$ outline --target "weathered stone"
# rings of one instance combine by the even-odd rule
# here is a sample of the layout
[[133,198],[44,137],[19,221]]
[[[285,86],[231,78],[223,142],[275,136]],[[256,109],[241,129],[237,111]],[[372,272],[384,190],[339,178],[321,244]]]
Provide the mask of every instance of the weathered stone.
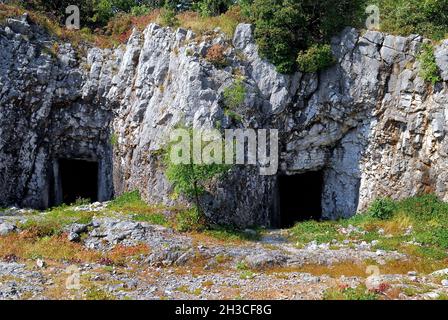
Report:
[[265,252],[260,254],[251,255],[245,258],[245,261],[250,268],[254,269],[258,269],[269,268],[285,265],[287,261],[287,257],[281,253],[275,252],[268,252],[270,253]]
[[10,233],[14,232],[16,230],[16,226],[14,224],[7,222],[0,222],[0,236],[5,236],[9,234]]
[[[49,194],[58,184],[58,158],[98,161],[98,197],[101,202],[117,194],[137,189],[148,203],[169,205],[188,202],[182,197],[175,201],[171,196],[172,188],[165,177],[161,154],[166,144],[170,130],[178,125],[212,128],[219,125],[221,129],[242,128],[274,128],[280,131],[280,175],[292,175],[312,171],[323,171],[322,218],[348,217],[363,210],[377,197],[403,198],[430,191],[448,201],[447,174],[448,144],[446,134],[448,93],[444,86],[438,85],[432,92],[419,76],[419,66],[415,58],[423,39],[418,36],[401,37],[370,31],[362,35],[355,29],[347,28],[330,42],[337,62],[334,66],[317,74],[279,74],[274,66],[259,56],[251,24],[238,25],[231,44],[221,34],[199,36],[182,29],[175,31],[151,23],[142,33],[135,29],[126,46],[118,49],[90,49],[85,59],[78,59],[73,46],[61,43],[56,58],[49,53],[55,40],[30,22],[15,19],[11,26],[0,26],[0,181],[2,186],[0,205],[45,208],[61,199],[61,194]],[[272,226],[278,217],[275,201],[278,197],[278,176],[260,176],[258,167],[233,167],[223,180],[211,183],[202,199],[206,215],[215,223],[233,224],[242,227],[257,225]],[[100,245],[100,238],[113,243],[146,237],[149,229],[133,224],[105,225],[101,223],[90,234],[89,244]],[[233,110],[242,117],[240,123],[226,115],[222,92],[233,82],[236,69],[243,75],[247,94],[243,105]],[[212,43],[225,44],[229,66],[223,69],[215,67],[203,58]],[[446,52],[444,43],[436,48],[436,59],[443,77],[447,81]],[[30,26],[31,37],[25,39],[20,34],[27,31],[26,23]],[[79,210],[96,211],[91,206]]]

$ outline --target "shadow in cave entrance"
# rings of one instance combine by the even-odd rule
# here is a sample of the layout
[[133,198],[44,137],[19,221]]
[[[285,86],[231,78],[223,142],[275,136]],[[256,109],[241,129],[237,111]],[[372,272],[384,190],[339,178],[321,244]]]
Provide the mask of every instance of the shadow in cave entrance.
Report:
[[98,201],[98,164],[97,162],[81,160],[59,159],[59,188],[58,192],[61,198],[60,202],[67,204],[71,204],[80,199],[88,199],[92,202]]
[[323,177],[323,171],[313,171],[295,175],[287,175],[279,176],[278,185],[278,208],[279,212],[278,216],[277,227],[282,228],[287,228],[291,227],[297,222],[309,220],[320,220],[322,215],[322,207]]

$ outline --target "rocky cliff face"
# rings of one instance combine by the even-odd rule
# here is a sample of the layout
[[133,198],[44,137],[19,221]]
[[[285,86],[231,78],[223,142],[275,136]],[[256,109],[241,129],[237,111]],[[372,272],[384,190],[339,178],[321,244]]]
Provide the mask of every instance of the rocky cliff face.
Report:
[[[416,56],[423,40],[420,36],[398,37],[370,31],[363,34],[348,28],[331,42],[337,62],[334,67],[318,74],[281,75],[273,66],[259,57],[250,25],[240,24],[232,41],[218,31],[213,34],[198,36],[181,28],[176,31],[151,24],[141,33],[135,31],[124,48],[113,50],[91,49],[83,60],[69,44],[59,44],[55,55],[48,53],[55,41],[23,17],[0,27],[0,181],[1,185],[0,204],[45,207],[58,200],[58,160],[62,158],[91,160],[99,163],[99,199],[104,200],[125,191],[138,189],[147,202],[172,204],[171,187],[165,177],[160,151],[165,147],[169,131],[180,123],[205,128],[255,128],[278,129],[280,133],[280,166],[278,175],[260,176],[257,167],[235,166],[222,180],[213,182],[203,200],[207,213],[214,222],[241,225],[275,225],[278,220],[278,177],[313,171],[323,171],[322,212],[324,218],[348,217],[363,209],[378,196],[401,198],[424,192],[433,192],[448,201],[448,140],[445,136],[447,121],[448,42],[437,47],[436,56],[444,82],[429,86],[418,76],[419,68]],[[234,111],[242,117],[237,119],[224,113],[223,90],[233,83],[236,75],[243,75],[247,93],[244,104]],[[213,44],[224,45],[228,67],[217,68],[203,58]]]

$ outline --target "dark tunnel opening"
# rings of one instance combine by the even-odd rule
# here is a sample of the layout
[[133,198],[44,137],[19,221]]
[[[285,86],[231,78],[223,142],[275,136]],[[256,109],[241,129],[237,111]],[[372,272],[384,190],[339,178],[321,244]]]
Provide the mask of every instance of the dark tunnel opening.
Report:
[[60,192],[62,203],[71,204],[75,202],[79,199],[88,199],[92,202],[98,201],[98,164],[97,162],[81,160],[61,159],[59,161]]
[[279,216],[278,227],[285,228],[291,227],[297,222],[309,220],[320,220],[322,215],[323,171],[314,171],[301,174],[293,175],[284,175],[279,177],[278,186]]

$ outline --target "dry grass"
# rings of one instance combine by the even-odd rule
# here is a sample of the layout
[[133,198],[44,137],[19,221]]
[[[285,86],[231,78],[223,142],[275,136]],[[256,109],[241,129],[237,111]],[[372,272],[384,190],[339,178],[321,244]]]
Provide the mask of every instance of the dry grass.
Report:
[[70,242],[64,234],[50,237],[46,237],[40,238],[35,236],[31,236],[27,230],[20,234],[16,234],[0,237],[0,259],[14,257],[22,260],[42,258],[51,261],[69,261],[75,263],[91,263],[106,260],[111,262],[111,264],[120,266],[125,265],[132,259],[137,259],[144,255],[150,254],[150,249],[146,244],[142,244],[127,247],[119,245],[107,253],[86,249],[82,244]]
[[148,245],[144,244],[140,244],[135,246],[128,246],[118,245],[107,254],[107,258],[111,260],[114,265],[125,265],[131,259],[137,259],[141,257],[139,256],[146,255],[150,255],[150,249]]
[[185,28],[190,29],[197,34],[202,34],[213,31],[214,29],[219,28],[229,37],[232,38],[236,28],[239,23],[245,22],[245,20],[242,16],[240,8],[238,6],[234,6],[228,11],[226,13],[219,16],[211,17],[201,17],[198,13],[189,11],[181,13],[177,16],[181,26]]
[[412,222],[409,216],[407,216],[404,214],[399,214],[391,220],[371,220],[363,224],[363,228],[367,231],[372,232],[382,229],[384,230],[386,234],[397,235],[402,235],[408,227],[412,226]]
[[[268,272],[266,273],[279,275],[280,274],[296,272],[307,273],[317,276],[328,275],[334,278],[338,278],[342,276],[348,276],[367,277],[371,274],[366,274],[366,269],[370,264],[368,262],[356,263],[349,261],[328,266],[313,264],[308,264],[301,267],[289,267],[273,268],[265,271]],[[389,261],[384,265],[379,265],[381,274],[406,274],[410,271],[415,271],[422,274],[428,274],[432,272],[446,267],[446,263],[444,262],[429,261],[418,257],[413,257],[412,259],[406,260]]]
[[22,234],[14,234],[2,237],[0,237],[0,257],[4,257],[9,255],[13,255],[21,259],[31,259],[42,258],[54,260],[75,261],[94,262],[100,258],[100,253],[84,248],[81,244],[73,243],[67,240],[66,236],[62,235],[57,236],[40,238],[32,237],[27,233]]
[[[156,9],[145,15],[141,16],[133,16],[130,14],[120,14],[110,20],[107,26],[103,29],[93,31],[87,28],[79,30],[69,30],[62,26],[44,13],[30,10],[25,10],[19,7],[11,5],[0,4],[0,23],[4,22],[5,19],[11,17],[17,17],[27,12],[32,21],[40,25],[50,33],[65,41],[72,43],[76,48],[88,43],[100,48],[110,48],[127,42],[132,32],[133,28],[143,31],[149,23],[156,23],[163,26],[163,19],[161,19],[161,11]],[[239,6],[234,6],[227,13],[214,17],[202,17],[196,12],[189,11],[178,14],[177,18],[181,27],[193,30],[196,34],[201,35],[219,28],[230,38],[232,37],[237,25],[244,21]]]
[[79,30],[71,30],[67,29],[51,18],[44,13],[36,11],[28,10],[12,5],[0,4],[0,23],[4,23],[5,19],[12,17],[18,17],[27,12],[31,21],[41,26],[49,33],[65,41],[72,43],[74,47],[78,47],[85,43],[93,43],[97,46],[103,48],[117,46],[117,41],[113,38],[95,33],[86,28]]

